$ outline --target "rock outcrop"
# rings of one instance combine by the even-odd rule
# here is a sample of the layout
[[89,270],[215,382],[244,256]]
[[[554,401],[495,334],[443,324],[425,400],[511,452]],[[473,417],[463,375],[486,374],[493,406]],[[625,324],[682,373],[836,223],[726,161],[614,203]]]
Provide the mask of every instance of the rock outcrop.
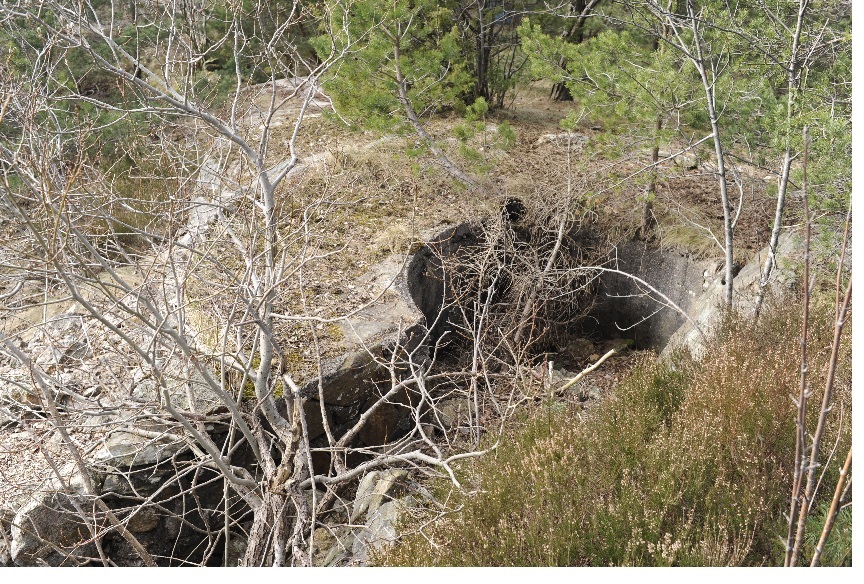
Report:
[[[706,268],[706,283],[704,291],[693,298],[686,309],[693,322],[685,320],[669,339],[663,351],[663,355],[669,355],[674,349],[681,347],[685,348],[698,358],[704,349],[704,339],[694,325],[694,322],[707,335],[718,324],[722,316],[724,287],[721,265],[715,264]],[[777,261],[768,284],[768,294],[780,299],[798,286],[796,271],[802,264],[804,251],[803,236],[799,233],[788,231],[780,235],[776,253]],[[767,246],[757,254],[738,272],[733,281],[734,289],[735,309],[745,316],[753,315],[755,299],[760,286],[762,266],[770,250]],[[714,272],[716,276],[710,278],[710,272]]]

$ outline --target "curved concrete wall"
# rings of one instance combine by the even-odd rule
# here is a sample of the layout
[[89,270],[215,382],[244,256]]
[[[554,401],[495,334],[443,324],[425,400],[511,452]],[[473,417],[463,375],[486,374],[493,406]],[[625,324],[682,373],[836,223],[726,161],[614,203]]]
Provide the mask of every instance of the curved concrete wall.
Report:
[[[596,289],[595,302],[581,328],[581,334],[595,337],[633,339],[637,348],[660,351],[665,348],[673,335],[687,320],[676,310],[663,304],[661,300],[636,281],[623,275],[608,272],[601,274]],[[611,255],[608,266],[641,278],[667,296],[684,311],[688,311],[696,298],[704,292],[706,263],[693,260],[679,253],[650,248],[642,241],[630,241],[619,245]]]

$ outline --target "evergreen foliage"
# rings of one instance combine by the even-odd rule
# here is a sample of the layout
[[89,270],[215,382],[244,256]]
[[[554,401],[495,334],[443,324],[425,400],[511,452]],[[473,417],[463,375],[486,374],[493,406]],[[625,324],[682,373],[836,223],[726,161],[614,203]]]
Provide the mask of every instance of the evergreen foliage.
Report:
[[408,98],[414,110],[421,116],[454,106],[469,93],[472,81],[466,70],[458,42],[458,34],[453,22],[452,10],[444,3],[433,0],[398,0],[394,2],[383,2],[379,0],[363,0],[352,3],[346,12],[335,14],[340,35],[333,46],[329,37],[318,38],[312,42],[321,58],[347,49],[351,43],[356,43],[340,66],[323,81],[341,115],[364,129],[389,130],[400,127],[405,120],[403,107],[400,103],[395,65],[395,49],[399,51],[398,65],[405,80]]

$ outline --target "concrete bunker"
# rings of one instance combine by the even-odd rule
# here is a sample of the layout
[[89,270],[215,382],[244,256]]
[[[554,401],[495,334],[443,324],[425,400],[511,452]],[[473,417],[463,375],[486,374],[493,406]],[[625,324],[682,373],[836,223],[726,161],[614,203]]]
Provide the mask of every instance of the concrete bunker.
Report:
[[[641,240],[630,240],[617,245],[598,266],[614,269],[621,273],[599,271],[593,285],[578,295],[578,303],[590,308],[566,327],[563,338],[589,338],[593,340],[630,339],[636,348],[662,352],[676,331],[688,321],[678,308],[686,312],[709,285],[718,269],[707,262],[695,260],[680,253],[653,247]],[[406,271],[406,282],[412,299],[424,317],[424,324],[430,328],[429,338],[433,343],[446,332],[463,325],[463,313],[455,306],[457,299],[464,297],[466,290],[459,287],[476,287],[465,267],[470,254],[478,252],[486,243],[482,228],[474,223],[464,223],[446,230],[431,240],[414,255]],[[677,308],[670,305],[644,285],[639,280],[662,292]],[[579,235],[570,239],[579,242]]]

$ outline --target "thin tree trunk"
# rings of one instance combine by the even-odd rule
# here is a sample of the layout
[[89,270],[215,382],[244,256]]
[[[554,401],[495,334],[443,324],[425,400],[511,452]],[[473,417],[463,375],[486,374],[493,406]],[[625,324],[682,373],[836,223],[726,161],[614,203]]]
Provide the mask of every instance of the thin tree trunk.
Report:
[[258,567],[272,565],[275,557],[280,556],[284,557],[287,537],[290,528],[288,511],[291,505],[289,497],[284,493],[277,493],[269,490],[263,494],[263,502],[259,508],[255,510],[253,517],[253,524],[249,534],[248,543],[243,562],[245,567]]
[[844,488],[845,479],[851,469],[852,457],[852,449],[850,446],[844,465],[841,470],[835,490],[831,505],[820,538],[813,555],[810,566],[814,567],[818,565],[827,539],[834,525],[844,493],[848,491],[848,482],[846,488]]
[[807,473],[807,482],[800,506],[796,536],[788,566],[796,566],[804,536],[807,518],[815,495],[816,472],[821,445],[821,439],[824,432],[827,415],[831,408],[831,399],[841,336],[851,298],[852,285],[851,280],[847,287],[843,305],[838,314],[835,326],[835,333],[829,365],[829,370],[816,431],[813,436]]
[[[578,10],[578,15],[572,26],[562,34],[562,38],[566,41],[571,42],[575,41],[575,44],[581,44],[584,40],[584,25],[591,10],[598,4],[600,0],[578,0],[574,3],[571,3],[571,15]],[[550,97],[557,101],[572,101],[572,97],[563,80],[554,84],[550,94]],[[560,56],[558,64],[559,68],[563,70],[566,68],[567,60],[564,56]]]
[[[654,145],[651,152],[651,169],[650,180],[646,190],[645,201],[641,229],[641,234],[643,238],[647,240],[656,222],[653,213],[653,203],[656,192],[656,185],[658,172],[657,165],[659,158],[659,136],[663,126],[663,115],[662,112],[657,115],[655,123],[655,128]],[[659,41],[659,37],[655,37],[653,45],[653,51],[660,51],[662,46]]]
[[[812,443],[810,447],[809,461],[806,467],[806,474],[807,482],[798,504],[797,529],[795,536],[795,541],[790,550],[787,539],[787,553],[786,566],[793,566],[797,564],[805,532],[806,522],[815,494],[817,467],[819,463],[822,436],[824,432],[827,415],[831,408],[831,400],[841,338],[851,300],[852,284],[851,279],[846,289],[842,306],[837,305],[835,309],[835,328],[827,378],[816,429],[812,437]],[[804,171],[803,186],[805,205],[807,205],[807,167],[808,141],[807,126],[804,130]],[[839,293],[841,283],[842,260],[838,270],[837,289]],[[806,458],[802,453],[802,468]],[[808,228],[809,232],[809,204],[808,207]],[[800,490],[801,477],[797,486]],[[805,282],[805,286],[809,286],[809,282]],[[790,522],[794,520],[790,515]]]
[[803,453],[806,445],[806,422],[807,402],[809,391],[807,379],[808,371],[807,350],[809,319],[810,291],[809,282],[811,225],[809,211],[809,206],[805,199],[805,218],[806,222],[805,233],[803,320],[801,339],[801,352],[800,383],[797,404],[796,431],[796,446],[794,462],[793,481],[788,520],[784,565],[790,565],[793,548],[792,544],[795,531],[795,524],[800,502],[801,484],[805,469],[805,458]]
[[484,15],[485,1],[478,1],[478,24],[477,47],[477,67],[476,94],[485,98],[491,104],[488,83],[488,66],[489,62],[488,55],[489,49],[487,40],[488,29],[484,20]]
[[754,318],[758,318],[764,298],[765,290],[776,262],[776,250],[778,244],[789,181],[792,158],[790,140],[790,136],[794,102],[800,67],[798,60],[798,54],[805,12],[809,4],[809,0],[800,0],[795,33],[794,32],[788,71],[787,94],[787,124],[785,149],[778,189],[778,195],[773,226],[769,246],[769,251],[763,267],[754,308]]
[[733,302],[734,256],[733,247],[734,238],[732,215],[727,186],[724,150],[721,139],[718,117],[716,109],[713,80],[709,80],[705,66],[705,62],[702,47],[702,38],[699,31],[698,22],[691,2],[688,2],[687,11],[693,33],[696,52],[695,58],[691,58],[700,76],[706,96],[706,102],[713,135],[717,165],[717,175],[724,220],[725,270],[725,287],[724,302],[730,308]]

